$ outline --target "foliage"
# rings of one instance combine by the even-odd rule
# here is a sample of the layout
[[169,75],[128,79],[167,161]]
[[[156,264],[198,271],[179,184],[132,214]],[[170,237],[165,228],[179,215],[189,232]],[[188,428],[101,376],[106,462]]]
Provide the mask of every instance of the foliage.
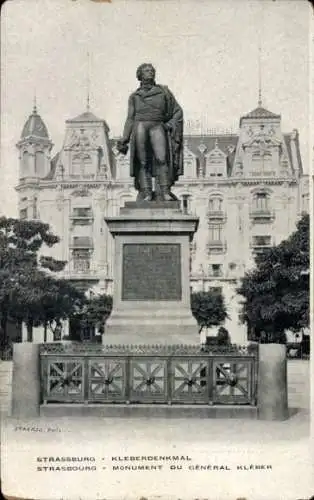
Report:
[[192,292],[191,297],[191,305],[192,313],[196,320],[199,326],[199,332],[201,332],[204,327],[208,328],[213,326],[217,326],[223,323],[228,317],[225,303],[224,298],[221,292],[215,291],[209,291],[207,292],[203,291],[201,292]]
[[110,316],[112,308],[112,296],[105,294],[101,294],[99,295],[95,295],[87,299],[81,310],[77,311],[71,318],[72,329],[70,337],[73,339],[80,339],[82,329],[94,330],[96,329],[101,335],[104,331],[104,326],[107,319]]
[[51,247],[59,242],[59,238],[50,231],[49,225],[38,221],[23,220],[1,217],[0,222],[0,306],[1,328],[1,348],[4,348],[8,341],[6,332],[7,322],[9,318],[20,322],[25,321],[31,330],[32,326],[42,324],[46,327],[54,321],[58,323],[63,318],[67,317],[84,299],[83,294],[74,288],[68,281],[56,278],[54,273],[63,269],[66,263],[49,257],[38,256],[43,246]]
[[304,215],[297,225],[296,231],[287,239],[283,241],[278,245],[266,250],[255,257],[255,268],[244,275],[238,293],[244,297],[242,309],[242,321],[253,327],[256,332],[269,342],[284,342],[284,331],[288,329],[296,331],[309,325],[309,269],[310,265],[309,244],[309,215]]

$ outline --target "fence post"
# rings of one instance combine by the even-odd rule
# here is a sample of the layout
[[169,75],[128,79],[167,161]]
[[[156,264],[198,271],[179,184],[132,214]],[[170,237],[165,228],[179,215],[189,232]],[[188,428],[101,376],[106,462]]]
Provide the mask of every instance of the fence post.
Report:
[[12,386],[12,405],[11,416],[15,418],[31,418],[40,416],[40,371],[39,344],[27,343],[15,343],[13,347],[13,363]]
[[288,416],[287,373],[286,345],[280,344],[259,344],[259,351],[258,384],[258,418],[261,420],[286,420]]

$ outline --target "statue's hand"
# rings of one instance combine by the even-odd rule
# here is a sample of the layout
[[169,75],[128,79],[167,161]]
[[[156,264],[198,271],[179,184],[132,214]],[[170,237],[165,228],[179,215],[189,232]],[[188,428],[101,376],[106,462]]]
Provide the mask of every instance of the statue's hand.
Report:
[[164,123],[164,127],[166,131],[171,131],[172,129],[172,125],[169,123]]
[[117,141],[117,145],[116,146],[119,153],[126,155],[128,151],[128,144],[122,140],[118,140],[120,141]]

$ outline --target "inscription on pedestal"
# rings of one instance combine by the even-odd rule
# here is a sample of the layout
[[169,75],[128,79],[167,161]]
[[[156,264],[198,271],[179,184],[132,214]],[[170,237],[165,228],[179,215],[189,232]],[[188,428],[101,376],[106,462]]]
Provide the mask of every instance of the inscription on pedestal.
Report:
[[181,300],[182,294],[181,271],[181,251],[180,244],[164,244],[156,243],[152,244],[140,243],[135,244],[123,244],[123,251],[122,288],[122,300],[164,301],[177,301]]

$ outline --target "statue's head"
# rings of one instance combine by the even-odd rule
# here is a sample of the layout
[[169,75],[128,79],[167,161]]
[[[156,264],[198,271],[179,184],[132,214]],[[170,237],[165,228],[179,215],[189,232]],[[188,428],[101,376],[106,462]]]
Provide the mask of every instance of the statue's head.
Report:
[[141,82],[146,81],[154,81],[156,73],[155,69],[152,64],[148,63],[143,63],[137,68],[136,75],[137,79]]

